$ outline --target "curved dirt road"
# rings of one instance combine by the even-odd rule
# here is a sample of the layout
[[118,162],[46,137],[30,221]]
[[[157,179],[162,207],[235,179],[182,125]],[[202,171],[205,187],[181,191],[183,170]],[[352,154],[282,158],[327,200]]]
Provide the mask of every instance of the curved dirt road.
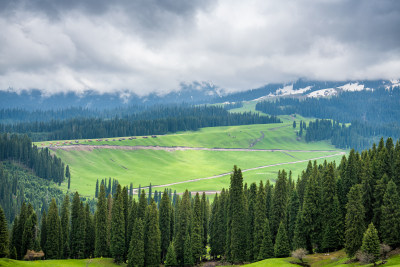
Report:
[[[301,160],[290,162],[279,163],[261,166],[242,170],[242,174],[244,172],[260,169],[277,166],[284,165],[294,164],[311,161],[338,156],[343,155],[345,155],[345,152],[339,152],[339,153],[331,155],[318,157],[304,160]],[[206,180],[213,179],[225,176],[231,174],[231,172],[226,172],[228,173],[223,173],[221,174],[203,178],[200,178],[188,180],[177,182],[167,184],[159,185],[152,185],[152,188],[161,187],[166,187],[174,185],[187,183],[200,181],[202,180]],[[143,189],[149,188],[147,187],[140,187]]]

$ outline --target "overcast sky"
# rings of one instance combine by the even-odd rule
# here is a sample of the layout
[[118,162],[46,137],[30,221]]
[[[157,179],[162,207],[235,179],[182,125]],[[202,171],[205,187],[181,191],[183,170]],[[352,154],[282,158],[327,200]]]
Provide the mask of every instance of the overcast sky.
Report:
[[207,81],[227,90],[240,90],[258,87],[271,82],[287,82],[302,78],[325,80],[370,79],[389,79],[400,78],[400,1],[396,0],[295,0],[291,1],[261,0],[94,0],[0,0],[0,89],[5,90],[9,88],[16,90],[35,88],[50,92],[96,90],[103,92],[130,90],[142,95],[152,91],[163,92],[179,89],[180,82]]

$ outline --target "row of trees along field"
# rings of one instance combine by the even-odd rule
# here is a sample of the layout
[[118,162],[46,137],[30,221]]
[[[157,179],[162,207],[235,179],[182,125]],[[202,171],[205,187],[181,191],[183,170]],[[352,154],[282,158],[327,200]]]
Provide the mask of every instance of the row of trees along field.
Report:
[[65,197],[60,214],[55,200],[53,200],[47,213],[42,216],[40,227],[35,213],[30,205],[23,204],[20,214],[13,223],[10,243],[1,253],[22,259],[27,249],[43,249],[46,259],[63,258],[104,257],[111,256],[118,262],[128,261],[128,266],[158,266],[162,261],[167,265],[193,265],[204,259],[206,254],[206,244],[210,246],[210,254],[215,259],[221,259],[236,263],[255,261],[273,257],[288,257],[291,250],[304,249],[310,253],[319,252],[328,252],[344,248],[350,258],[357,254],[360,259],[375,261],[379,255],[379,242],[396,249],[400,244],[400,142],[395,145],[390,137],[385,143],[382,139],[378,145],[360,153],[352,149],[348,157],[344,156],[339,165],[325,162],[320,165],[309,163],[296,182],[284,171],[279,172],[275,185],[261,183],[243,184],[242,171],[235,166],[231,178],[230,188],[216,195],[211,208],[205,196],[197,194],[192,198],[187,190],[182,197],[177,196],[175,203],[171,200],[170,195],[165,189],[158,208],[152,197],[149,202],[143,190],[137,203],[128,193],[128,188],[118,184],[116,194],[106,196],[105,186],[101,183],[95,215],[91,214],[88,204],[84,205],[77,192],[73,197],[71,208],[69,197]]
[[[256,109],[265,113],[273,115],[277,115],[300,114],[306,117],[314,117],[322,119],[331,119],[335,121],[328,130],[328,121],[322,121],[321,125],[315,122],[316,128],[312,128],[313,133],[308,134],[308,141],[324,140],[320,138],[331,139],[332,144],[340,148],[353,148],[360,151],[369,147],[382,136],[396,138],[400,138],[400,126],[397,119],[400,115],[400,88],[396,87],[388,90],[383,89],[379,89],[372,91],[350,92],[343,92],[330,98],[307,98],[303,99],[281,98],[274,101],[264,101],[257,103]],[[351,123],[351,126],[345,126],[345,123]],[[314,130],[318,130],[317,134]]]
[[97,138],[138,135],[163,134],[181,131],[196,130],[203,127],[275,123],[281,123],[280,119],[274,116],[261,116],[256,113],[231,113],[221,106],[177,106],[171,107],[168,106],[155,108],[136,114],[126,115],[122,117],[105,118],[75,118],[66,120],[58,121],[53,120],[48,122],[28,122],[9,124],[0,124],[0,132],[19,133],[28,134],[34,141],[43,140],[62,140],[88,138]]
[[346,149],[351,147],[358,151],[363,149],[372,145],[377,136],[389,136],[391,135],[400,137],[400,128],[395,125],[388,125],[379,127],[371,124],[362,123],[355,121],[347,126],[336,121],[322,119],[318,119],[313,122],[310,122],[304,139],[308,142],[324,140],[330,139],[332,144],[339,148]]
[[61,159],[53,155],[51,155],[48,149],[39,149],[35,146],[32,146],[32,140],[26,135],[20,135],[14,134],[10,135],[5,133],[3,134],[0,133],[0,161],[11,160],[21,164],[33,170],[36,175],[42,178],[53,181],[60,184],[64,181],[65,166]]

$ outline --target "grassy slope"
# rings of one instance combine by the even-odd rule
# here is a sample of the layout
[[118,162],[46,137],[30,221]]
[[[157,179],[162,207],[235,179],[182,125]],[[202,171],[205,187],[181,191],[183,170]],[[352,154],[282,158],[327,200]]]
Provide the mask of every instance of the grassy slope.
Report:
[[[308,255],[304,261],[308,263],[313,267],[338,267],[363,266],[367,267],[373,266],[373,264],[361,265],[358,262],[354,263],[345,263],[350,259],[346,257],[345,251],[341,250],[328,255],[322,254],[318,254]],[[292,258],[273,258],[246,265],[244,266],[249,267],[274,266],[297,266],[289,263],[290,262],[296,262],[299,260]],[[400,266],[400,255],[392,256],[384,266]]]
[[[335,154],[334,152],[307,152],[291,152],[286,154],[282,152],[245,152],[223,151],[176,151],[172,152],[149,150],[123,150],[98,149],[91,151],[68,151],[57,150],[56,154],[61,157],[65,163],[70,165],[72,173],[71,190],[77,190],[82,194],[88,196],[93,195],[96,180],[110,177],[118,179],[121,184],[126,185],[132,182],[135,186],[152,184],[156,185],[207,177],[229,172],[235,164],[244,169],[277,163],[297,161]],[[99,142],[95,141],[80,140],[79,144],[103,145],[101,144],[132,146],[138,145],[151,146],[179,146],[216,148],[248,148],[264,133],[265,137],[251,148],[260,149],[315,150],[334,150],[336,149],[326,141],[309,143],[297,139],[296,134],[297,129],[292,128],[293,118],[289,116],[280,116],[283,123],[276,124],[235,126],[203,128],[195,132],[184,132],[159,136],[155,138],[148,138],[136,137],[138,139],[118,141],[118,138],[110,138],[106,141]],[[294,178],[307,166],[307,162],[285,165],[250,171],[244,174],[245,182],[249,183],[269,179],[274,180],[279,169],[292,170]],[[194,191],[201,191],[218,190],[229,185],[229,175],[219,178],[175,185],[168,187],[181,192],[187,189]],[[230,111],[232,112],[254,111],[255,102],[246,102],[242,108]],[[309,119],[296,116],[296,121],[309,121]],[[341,156],[327,159],[339,161]],[[42,142],[46,145],[51,142]],[[65,182],[62,187],[66,189]]]
[[107,258],[96,258],[94,259],[72,260],[56,260],[34,261],[19,261],[7,259],[0,259],[0,266],[20,267],[29,266],[42,266],[61,267],[68,266],[75,267],[81,266],[98,267],[111,267],[118,266],[122,267],[127,265],[125,264],[118,265],[113,263],[113,259]]

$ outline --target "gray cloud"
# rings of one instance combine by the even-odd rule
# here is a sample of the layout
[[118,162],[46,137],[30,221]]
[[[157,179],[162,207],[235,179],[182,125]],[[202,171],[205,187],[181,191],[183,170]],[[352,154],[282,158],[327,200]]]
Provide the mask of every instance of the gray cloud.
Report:
[[153,91],[165,92],[178,89],[181,82],[210,81],[228,90],[239,90],[257,87],[269,82],[285,82],[302,77],[327,80],[399,78],[400,74],[400,0],[375,0],[271,1],[258,0],[240,1],[222,0],[214,1],[138,0],[134,1],[76,0],[69,1],[33,0],[8,1],[0,0],[0,91],[11,87],[16,90],[34,88],[42,89],[48,92],[97,90],[102,92],[127,89],[143,95]]

